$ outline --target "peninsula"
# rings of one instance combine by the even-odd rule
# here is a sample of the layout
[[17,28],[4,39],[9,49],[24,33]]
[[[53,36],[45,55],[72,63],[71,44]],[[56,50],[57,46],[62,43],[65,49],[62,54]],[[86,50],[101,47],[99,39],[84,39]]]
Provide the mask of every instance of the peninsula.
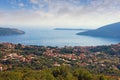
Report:
[[120,38],[120,22],[116,22],[118,23],[115,23],[107,25],[104,26],[94,30],[90,30],[83,32],[77,33],[77,35],[85,35],[90,36],[101,37],[114,38]]
[[75,28],[56,28],[53,30],[90,30],[88,29],[83,29],[81,28],[82,29],[77,28],[79,29]]
[[5,36],[14,35],[18,35],[25,34],[25,32],[18,29],[12,28],[0,28],[0,36]]

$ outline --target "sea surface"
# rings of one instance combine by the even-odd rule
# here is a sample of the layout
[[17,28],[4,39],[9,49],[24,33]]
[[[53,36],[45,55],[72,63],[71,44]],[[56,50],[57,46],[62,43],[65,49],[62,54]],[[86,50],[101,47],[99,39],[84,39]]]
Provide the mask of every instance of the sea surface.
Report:
[[104,38],[96,37],[86,36],[80,35],[76,35],[76,33],[81,32],[83,32],[83,30],[62,30],[46,29],[21,29],[27,33],[23,35],[6,36],[0,36],[0,42],[6,42],[15,43],[19,43],[27,45],[33,45],[48,46],[56,46],[60,47],[67,46],[91,46],[104,45],[115,44],[120,42],[120,40],[118,39]]

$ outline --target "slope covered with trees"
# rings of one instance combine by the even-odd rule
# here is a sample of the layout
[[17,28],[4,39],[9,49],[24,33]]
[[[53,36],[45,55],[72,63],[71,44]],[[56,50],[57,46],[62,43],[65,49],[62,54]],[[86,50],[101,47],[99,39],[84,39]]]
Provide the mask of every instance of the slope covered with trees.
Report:
[[18,68],[17,67],[14,71],[10,71],[0,72],[0,80],[118,80],[113,78],[112,78],[104,76],[105,75],[96,75],[92,74],[88,71],[84,69],[80,68],[71,68],[68,66],[63,66],[59,67],[55,67],[50,69],[38,70],[31,70],[27,68],[22,68],[24,69]]
[[120,38],[120,32],[119,34],[120,30],[120,22],[117,23],[111,24],[110,24],[99,28],[95,30],[89,30],[84,32],[76,33],[79,35],[85,35],[99,37],[103,37],[116,38]]

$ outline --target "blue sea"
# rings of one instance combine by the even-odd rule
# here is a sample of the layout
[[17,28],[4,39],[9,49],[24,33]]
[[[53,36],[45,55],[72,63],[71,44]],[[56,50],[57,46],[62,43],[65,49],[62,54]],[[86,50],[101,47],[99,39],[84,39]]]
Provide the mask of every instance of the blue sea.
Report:
[[67,46],[90,46],[105,45],[115,44],[120,42],[120,40],[116,39],[106,38],[95,37],[87,36],[80,35],[76,35],[76,33],[81,32],[83,32],[83,30],[62,30],[46,29],[35,29],[33,28],[29,29],[21,29],[27,33],[23,35],[6,36],[0,36],[0,42],[6,42],[15,43],[19,43],[27,45],[35,45],[50,46],[56,46],[60,47]]

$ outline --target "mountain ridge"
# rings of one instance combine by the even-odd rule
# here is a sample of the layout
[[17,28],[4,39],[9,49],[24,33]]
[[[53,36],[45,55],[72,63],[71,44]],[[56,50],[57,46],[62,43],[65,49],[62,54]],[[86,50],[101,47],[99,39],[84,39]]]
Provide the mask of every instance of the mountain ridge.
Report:
[[120,22],[116,22],[118,23],[115,23],[103,26],[99,28],[94,30],[90,30],[83,32],[77,33],[77,35],[85,35],[89,36],[102,37],[115,38],[120,38]]

